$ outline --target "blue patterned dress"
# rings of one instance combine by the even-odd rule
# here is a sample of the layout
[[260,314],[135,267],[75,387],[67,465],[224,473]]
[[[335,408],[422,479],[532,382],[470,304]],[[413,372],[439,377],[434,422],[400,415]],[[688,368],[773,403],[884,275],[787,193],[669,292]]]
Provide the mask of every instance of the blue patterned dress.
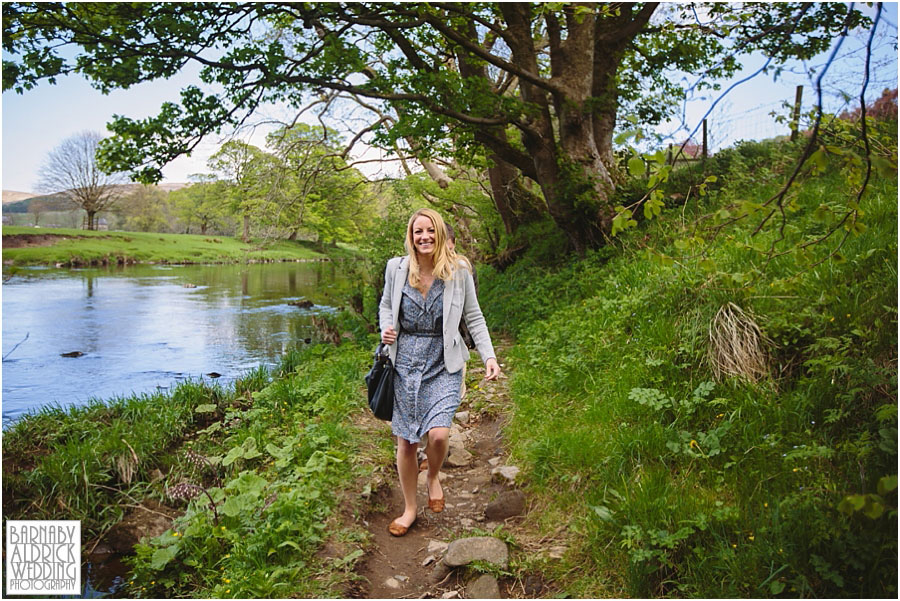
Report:
[[406,281],[402,291],[397,358],[395,364],[395,398],[392,422],[392,433],[416,444],[429,429],[436,427],[449,427],[460,402],[460,389],[462,381],[462,370],[451,374],[446,370],[443,352],[443,303],[444,281],[436,277],[425,298]]

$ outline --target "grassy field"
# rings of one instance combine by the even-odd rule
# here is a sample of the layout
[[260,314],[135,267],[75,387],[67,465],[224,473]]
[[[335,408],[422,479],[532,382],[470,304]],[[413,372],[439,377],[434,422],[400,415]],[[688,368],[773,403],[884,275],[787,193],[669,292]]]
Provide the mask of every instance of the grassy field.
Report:
[[[853,193],[838,169],[831,169],[795,188],[785,228],[772,227],[752,236],[755,220],[746,219],[709,243],[702,238],[686,239],[671,222],[650,221],[616,239],[615,244],[580,258],[559,259],[549,236],[525,258],[502,273],[482,272],[480,296],[489,325],[504,327],[518,337],[511,359],[515,374],[510,387],[516,411],[506,433],[543,511],[530,518],[548,533],[568,523],[570,549],[556,576],[571,597],[895,597],[897,592],[897,178],[874,177],[863,201],[863,223],[832,256],[844,229],[831,241],[767,261],[764,251],[783,233],[783,247],[819,238],[835,221],[827,210],[844,206]],[[735,202],[762,202],[779,187],[794,150],[770,144],[749,144],[721,160],[717,188],[676,218],[685,222]],[[711,333],[730,323],[729,344],[747,349],[751,322],[757,324],[768,365],[758,382],[732,376],[717,378],[711,363]],[[729,323],[715,317],[732,302],[744,315],[730,308]]]
[[[173,263],[226,263],[252,261],[283,261],[327,258],[312,242],[277,240],[253,240],[246,245],[238,239],[219,236],[133,232],[91,231],[76,229],[50,229],[5,226],[2,231],[4,244],[3,259],[5,265],[60,264],[68,266],[144,262]],[[336,254],[330,249],[328,255]]]

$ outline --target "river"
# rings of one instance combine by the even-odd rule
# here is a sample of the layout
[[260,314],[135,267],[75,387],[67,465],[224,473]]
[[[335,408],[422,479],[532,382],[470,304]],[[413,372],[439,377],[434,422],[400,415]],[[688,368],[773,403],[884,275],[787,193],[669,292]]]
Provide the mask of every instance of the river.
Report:
[[[102,399],[168,389],[180,380],[220,374],[219,382],[229,382],[261,364],[274,365],[286,350],[305,343],[312,335],[311,315],[336,311],[351,284],[337,261],[240,265],[142,265],[114,268],[66,269],[26,268],[2,284],[2,404],[3,428],[27,413],[49,405],[80,405],[92,398]],[[290,302],[311,301],[314,306],[301,309]],[[62,356],[69,353],[81,353],[78,357]]]

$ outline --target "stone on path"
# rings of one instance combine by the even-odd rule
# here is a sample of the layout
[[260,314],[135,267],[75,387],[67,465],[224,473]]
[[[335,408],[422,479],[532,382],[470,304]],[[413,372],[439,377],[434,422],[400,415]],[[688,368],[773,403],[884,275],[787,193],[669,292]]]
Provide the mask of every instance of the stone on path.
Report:
[[395,589],[399,589],[401,585],[399,581],[392,577],[385,580],[384,585],[390,588]]
[[491,574],[484,574],[466,587],[466,596],[471,599],[499,599],[501,596],[498,582]]
[[450,599],[459,598],[459,592],[457,591],[450,591],[443,593],[441,597],[443,599]]
[[458,539],[450,543],[443,561],[447,566],[456,567],[467,565],[473,561],[480,560],[495,564],[505,569],[508,565],[508,558],[509,554],[507,546],[503,541],[493,537],[470,537],[468,538]]
[[469,422],[470,415],[468,411],[462,411],[456,413],[454,417],[460,423],[465,424]]
[[435,540],[430,540],[427,547],[427,552],[430,554],[442,554],[448,549],[449,543],[443,541]]
[[493,457],[488,460],[488,462],[492,467],[496,467],[501,461],[501,457]]
[[565,546],[554,546],[549,548],[549,554],[550,558],[557,559],[561,559],[566,551],[567,550]]
[[498,498],[487,505],[484,513],[486,518],[492,520],[503,520],[509,517],[520,515],[525,511],[525,496],[523,492],[519,490],[513,490],[501,493]]
[[473,456],[470,452],[463,448],[459,448],[451,447],[449,456],[446,461],[446,464],[451,467],[463,467],[467,466],[471,463]]
[[517,476],[521,469],[515,466],[504,465],[493,468],[491,471],[492,478],[496,480],[503,481],[510,484],[514,483]]
[[433,555],[429,555],[429,556],[425,558],[421,565],[424,567],[430,564],[435,561],[436,561],[436,557]]
[[436,584],[444,580],[450,572],[451,568],[442,562],[437,562],[434,567],[431,573],[430,580],[431,584]]

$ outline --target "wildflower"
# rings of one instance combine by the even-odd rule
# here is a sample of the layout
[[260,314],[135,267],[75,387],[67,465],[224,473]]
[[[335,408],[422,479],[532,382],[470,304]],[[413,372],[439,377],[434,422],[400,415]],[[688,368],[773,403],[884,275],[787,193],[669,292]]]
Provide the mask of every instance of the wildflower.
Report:
[[227,589],[225,592],[226,594],[229,593],[230,593],[230,589]]
[[830,322],[832,322],[836,319],[833,317],[832,317],[830,318]]
[[150,585],[151,583],[151,585],[155,585],[155,581],[151,581]]
[[224,531],[226,530],[226,527],[225,526],[221,526],[221,530]]
[[849,314],[846,314],[846,317],[849,318],[851,317],[851,314],[847,313]]
[[689,446],[692,448],[698,448],[699,450],[699,445],[696,440],[692,439],[690,442]]
[[766,502],[764,502],[764,508],[768,508],[768,503]]
[[721,413],[717,415],[717,418],[720,418],[724,416],[724,413]]
[[738,546],[736,544],[732,544],[732,547],[735,548]]
[[173,533],[173,536],[176,537],[181,536],[179,532],[177,532],[177,531]]
[[800,468],[795,468],[797,467],[793,468],[793,472],[797,472],[800,471]]
[[225,578],[224,581],[225,583],[229,583],[232,581],[229,579]]
[[753,541],[755,540],[755,536],[751,534],[751,535],[748,536],[748,540]]

